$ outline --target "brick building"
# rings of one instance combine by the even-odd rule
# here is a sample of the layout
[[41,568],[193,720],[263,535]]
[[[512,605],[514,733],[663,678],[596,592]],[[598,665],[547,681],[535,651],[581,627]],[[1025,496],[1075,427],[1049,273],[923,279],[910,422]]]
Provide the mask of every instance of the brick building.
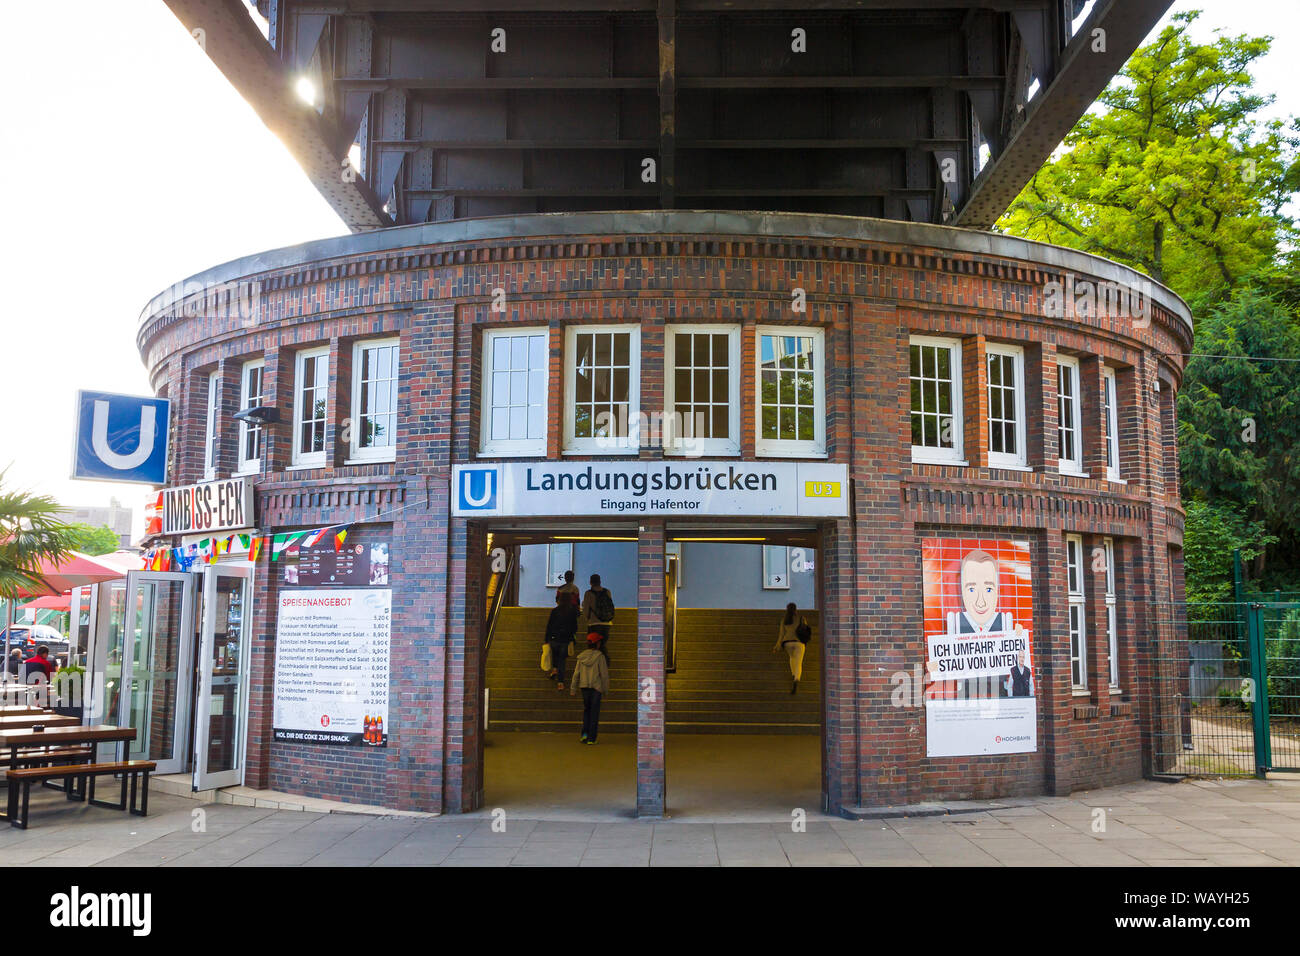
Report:
[[[921,223],[782,213],[660,211],[513,216],[399,227],[248,256],[191,278],[147,305],[137,340],[157,393],[173,401],[171,485],[247,483],[255,503],[244,524],[219,529],[259,536],[346,525],[348,546],[383,547],[383,593],[391,596],[391,645],[385,645],[386,746],[338,745],[277,732],[277,672],[285,598],[306,584],[267,556],[225,555],[247,588],[224,606],[230,639],[214,667],[238,675],[226,704],[213,708],[212,732],[238,751],[238,779],[251,786],[411,810],[462,812],[483,806],[485,629],[501,572],[492,552],[547,540],[621,538],[636,549],[635,633],[622,636],[622,653],[641,690],[665,678],[666,553],[684,537],[808,544],[816,553],[823,808],[834,813],[931,800],[1067,792],[1135,779],[1151,769],[1153,662],[1168,634],[1149,606],[1181,595],[1182,512],[1178,497],[1174,402],[1192,337],[1189,309],[1172,292],[1109,260],[1002,236]],[[1002,569],[1003,602],[1015,587],[1015,622],[1032,634],[1029,743],[1006,750],[976,740],[976,711],[963,711],[957,754],[940,755],[935,715],[954,703],[922,677],[931,622],[944,618],[925,581],[956,592],[975,550]],[[739,469],[771,474],[781,490],[762,503],[677,514],[666,505],[628,514],[601,506],[599,495],[571,493],[566,510],[531,509],[522,481],[591,465],[598,475]],[[636,811],[653,817],[669,806],[671,688],[636,700]],[[619,422],[617,412],[671,413],[696,413],[696,451]],[[995,722],[1018,693],[997,680],[982,714]],[[475,517],[485,471],[503,498]],[[814,480],[835,500],[806,509]],[[196,535],[156,536],[154,547],[182,546]],[[945,541],[967,556],[949,567]],[[261,407],[261,421],[234,414]]]

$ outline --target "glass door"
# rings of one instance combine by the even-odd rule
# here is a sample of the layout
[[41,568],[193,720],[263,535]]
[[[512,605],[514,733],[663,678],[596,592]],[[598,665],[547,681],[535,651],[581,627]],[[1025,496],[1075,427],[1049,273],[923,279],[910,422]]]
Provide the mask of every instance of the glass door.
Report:
[[218,566],[205,568],[203,583],[204,593],[199,662],[199,683],[195,727],[194,790],[203,790],[242,784],[247,669],[247,637],[251,621],[249,602],[252,567]]
[[159,774],[184,772],[186,762],[192,693],[193,588],[191,575],[179,572],[129,572],[125,589],[125,628],[117,635],[110,634],[105,665],[106,714],[118,724],[136,729],[136,738],[125,746],[127,759],[145,759],[157,761]]

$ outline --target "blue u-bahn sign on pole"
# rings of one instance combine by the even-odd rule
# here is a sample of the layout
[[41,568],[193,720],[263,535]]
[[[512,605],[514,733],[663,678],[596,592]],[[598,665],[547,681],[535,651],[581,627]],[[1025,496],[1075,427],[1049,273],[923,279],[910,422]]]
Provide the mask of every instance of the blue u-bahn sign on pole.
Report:
[[72,478],[164,485],[166,481],[169,428],[169,400],[89,391],[79,391],[78,396],[77,427]]

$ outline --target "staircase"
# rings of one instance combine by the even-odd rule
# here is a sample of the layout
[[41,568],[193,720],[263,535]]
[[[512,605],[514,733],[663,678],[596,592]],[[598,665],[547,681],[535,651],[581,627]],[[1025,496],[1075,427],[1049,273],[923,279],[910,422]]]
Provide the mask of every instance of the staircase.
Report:
[[[569,685],[560,693],[540,669],[541,645],[551,608],[541,607],[502,607],[498,612],[497,622],[485,669],[485,682],[489,691],[489,729],[523,731],[580,731],[582,718],[582,695],[569,696]],[[601,701],[600,732],[636,732],[636,652],[637,612],[619,607],[607,649],[613,661],[610,667],[610,692]],[[585,649],[585,634],[576,641],[578,651]],[[567,675],[572,675],[574,668],[572,657],[566,665]]]
[[[786,654],[771,652],[783,611],[679,609],[677,619],[677,669],[666,677],[667,727],[668,732],[817,734],[820,730],[820,629],[817,612],[804,613],[815,631],[805,653],[802,683],[792,696]],[[581,723],[581,699],[556,690],[539,668],[541,641],[550,608],[502,607],[486,664],[486,684],[490,691],[489,729],[495,730],[576,732]],[[612,657],[610,694],[602,701],[601,732],[636,732],[636,611],[619,608],[609,646]]]
[[668,677],[666,722],[669,732],[819,734],[821,714],[820,685],[820,630],[817,612],[802,612],[813,629],[813,638],[806,647],[801,681],[797,694],[790,695],[791,680],[786,653],[771,653],[784,610],[743,610],[679,609],[677,615],[677,668]]

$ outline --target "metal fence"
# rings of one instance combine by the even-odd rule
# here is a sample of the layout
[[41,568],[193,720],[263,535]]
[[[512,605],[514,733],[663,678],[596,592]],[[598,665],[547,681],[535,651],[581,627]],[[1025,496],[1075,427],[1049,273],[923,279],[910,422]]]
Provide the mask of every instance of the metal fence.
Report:
[[1253,604],[1251,614],[1256,618],[1263,663],[1258,679],[1262,686],[1261,702],[1262,716],[1267,731],[1262,740],[1264,747],[1262,765],[1273,770],[1300,770],[1300,603],[1280,604]]
[[1153,642],[1152,677],[1149,686],[1152,768],[1158,774],[1194,776],[1251,776],[1270,770],[1300,770],[1300,603],[1244,601],[1167,603],[1154,605],[1155,634],[1165,639]]
[[1249,776],[1255,773],[1253,724],[1248,702],[1242,696],[1250,677],[1244,604],[1191,602],[1158,604],[1154,608],[1158,634],[1172,635],[1172,641],[1154,644],[1153,679],[1151,683],[1152,743],[1153,770],[1159,774]]

